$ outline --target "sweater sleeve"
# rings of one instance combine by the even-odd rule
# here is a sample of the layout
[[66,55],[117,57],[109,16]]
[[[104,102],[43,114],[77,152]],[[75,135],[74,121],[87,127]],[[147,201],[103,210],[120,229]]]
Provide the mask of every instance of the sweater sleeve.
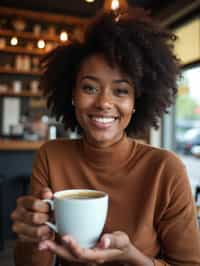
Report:
[[[51,253],[47,251],[39,251],[36,244],[34,244],[17,240],[16,242],[15,251],[15,265],[18,266],[52,266],[53,261],[53,257]],[[47,187],[49,187],[48,174],[48,163],[45,149],[42,147],[38,152],[35,159],[31,178],[31,195],[38,197],[40,192],[42,188]]]
[[185,168],[180,160],[173,157],[174,161],[169,163],[167,167],[167,173],[165,177],[166,181],[164,182],[165,190],[162,191],[164,195],[160,203],[161,209],[160,215],[157,221],[157,229],[159,240],[161,244],[164,261],[160,260],[155,260],[153,265],[158,266],[170,265],[177,266],[195,266],[200,265],[200,232],[198,228],[196,211],[194,201],[192,195],[188,177]]

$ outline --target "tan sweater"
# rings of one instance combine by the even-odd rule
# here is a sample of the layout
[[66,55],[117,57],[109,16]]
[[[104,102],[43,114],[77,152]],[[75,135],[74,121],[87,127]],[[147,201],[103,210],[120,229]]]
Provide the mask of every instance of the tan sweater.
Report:
[[[83,140],[56,140],[48,142],[42,146],[37,155],[34,165],[31,184],[33,194],[37,195],[42,187],[50,187],[53,191],[57,191],[70,188],[93,188],[105,191],[109,194],[110,200],[108,219],[105,228],[104,232],[113,232],[117,230],[123,231],[128,234],[133,244],[142,252],[149,257],[154,258],[156,266],[172,265],[183,266],[200,266],[200,235],[197,225],[194,204],[187,175],[183,165],[176,155],[168,151],[152,147],[151,146],[139,143],[129,138],[125,137],[120,142],[108,148],[97,148],[93,147]],[[16,250],[16,256],[17,266],[50,266],[52,262],[52,256],[47,252],[39,251],[32,245],[18,243]],[[62,262],[62,265],[84,265],[82,264],[72,264],[68,262]],[[108,263],[104,265],[124,265],[118,262],[113,262],[113,264]]]

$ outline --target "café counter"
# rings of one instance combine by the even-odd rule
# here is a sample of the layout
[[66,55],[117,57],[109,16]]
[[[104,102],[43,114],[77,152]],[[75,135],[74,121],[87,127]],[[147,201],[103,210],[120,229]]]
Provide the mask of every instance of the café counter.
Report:
[[45,141],[32,141],[22,140],[4,139],[0,139],[0,176],[2,176],[5,178],[10,178],[14,176],[26,175],[29,176],[31,175],[33,160],[34,162],[35,155],[37,151],[44,142]]
[[11,239],[15,237],[11,230],[12,222],[10,218],[10,214],[14,209],[16,205],[16,199],[20,196],[28,193],[31,173],[34,159],[37,151],[44,142],[45,141],[32,141],[22,140],[4,139],[0,139],[0,200],[0,208],[2,215],[0,218],[0,227],[2,227],[0,231],[3,232],[0,237],[0,249],[3,248],[5,240]]
[[39,147],[45,142],[43,141],[36,141],[18,140],[14,140],[2,139],[4,140],[0,140],[0,151],[33,151],[39,149]]

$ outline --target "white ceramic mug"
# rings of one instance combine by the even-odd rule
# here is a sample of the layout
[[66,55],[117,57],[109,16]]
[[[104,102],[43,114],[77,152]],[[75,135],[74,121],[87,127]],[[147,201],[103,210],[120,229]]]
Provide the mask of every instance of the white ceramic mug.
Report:
[[[104,192],[95,190],[81,189],[74,189],[70,190],[65,190],[54,193],[54,200],[45,199],[44,201],[50,204],[51,208],[54,212],[55,216],[55,224],[48,222],[45,223],[53,230],[61,235],[69,234],[74,237],[80,246],[84,248],[89,248],[94,247],[98,240],[103,230],[105,223],[107,215],[108,209],[108,195]],[[80,194],[83,196],[87,194],[89,196],[86,198],[81,198]],[[80,198],[75,198],[78,194]]]

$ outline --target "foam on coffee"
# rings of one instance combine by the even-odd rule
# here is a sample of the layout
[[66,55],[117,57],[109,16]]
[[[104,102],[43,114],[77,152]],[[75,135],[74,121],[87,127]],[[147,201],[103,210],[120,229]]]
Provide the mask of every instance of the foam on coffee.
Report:
[[102,197],[106,194],[102,194],[104,193],[94,191],[88,192],[84,191],[86,192],[84,192],[68,193],[60,195],[58,198],[61,199],[83,199],[98,198]]

